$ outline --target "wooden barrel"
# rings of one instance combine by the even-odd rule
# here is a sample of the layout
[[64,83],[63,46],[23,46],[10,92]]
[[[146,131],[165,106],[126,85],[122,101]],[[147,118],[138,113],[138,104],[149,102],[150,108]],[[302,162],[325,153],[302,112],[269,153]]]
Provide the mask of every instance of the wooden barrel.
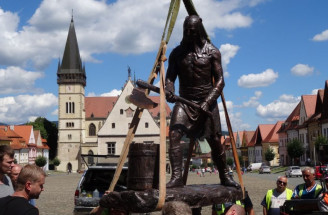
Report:
[[158,156],[159,150],[159,145],[150,143],[135,143],[130,145],[129,151],[128,158],[129,156],[128,163],[128,186],[127,184],[129,190],[143,190],[155,188],[158,188],[158,182],[159,160]]

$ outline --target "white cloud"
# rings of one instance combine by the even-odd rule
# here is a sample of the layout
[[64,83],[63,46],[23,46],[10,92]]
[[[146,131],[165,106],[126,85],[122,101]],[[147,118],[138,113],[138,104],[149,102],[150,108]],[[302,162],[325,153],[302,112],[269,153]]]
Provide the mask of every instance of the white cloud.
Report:
[[54,108],[58,104],[58,100],[55,95],[50,93],[35,95],[21,95],[14,97],[8,97],[0,98],[0,122],[11,124],[16,124],[25,123],[34,118],[40,116],[45,117],[50,110]]
[[[164,26],[170,2],[169,0],[156,1],[148,0],[123,0],[112,2],[93,0],[82,0],[78,1],[72,0],[43,0],[39,7],[35,12],[28,22],[28,25],[24,25],[18,30],[19,22],[18,14],[0,9],[1,20],[0,21],[0,45],[1,49],[0,58],[0,64],[5,65],[14,65],[23,67],[27,65],[35,66],[35,68],[42,69],[48,65],[51,59],[57,59],[62,56],[71,16],[71,9],[74,9],[74,22],[80,48],[81,56],[84,61],[98,61],[92,56],[96,54],[112,52],[126,54],[138,54],[157,50]],[[243,8],[253,6],[260,2],[252,0],[246,1],[230,1],[196,0],[194,3],[204,21],[204,25],[209,35],[213,38],[215,29],[231,29],[249,27],[252,23],[252,19],[249,15],[245,15],[237,11]],[[169,45],[173,46],[181,40],[182,24],[186,14],[183,4],[181,4],[181,9]]]
[[313,89],[311,92],[312,95],[317,95],[317,93],[319,89]]
[[235,45],[227,44],[222,44],[219,49],[221,53],[222,59],[222,65],[224,73],[224,77],[229,77],[229,73],[227,71],[227,66],[230,62],[230,59],[234,57],[237,53],[239,49],[239,46]]
[[276,100],[264,106],[260,104],[257,108],[256,111],[257,115],[263,118],[265,118],[269,121],[272,121],[283,120],[289,116],[289,115],[300,101],[300,97],[295,97],[291,95],[288,95],[284,94],[279,97],[279,100]]
[[122,92],[122,90],[113,89],[112,91],[105,93],[104,93],[100,95],[105,97],[106,96],[117,96],[121,94]]
[[314,68],[315,67],[310,67],[309,65],[303,64],[299,64],[295,65],[295,66],[291,68],[291,73],[297,76],[304,76],[313,74]]
[[41,72],[33,72],[24,70],[18,67],[8,67],[5,69],[0,69],[0,94],[24,93],[27,92],[39,91],[38,89],[34,89],[34,84],[36,80],[43,77],[45,75]]
[[[226,101],[226,106],[230,121],[233,131],[240,131],[249,129],[251,126],[248,124],[243,122],[242,118],[242,114],[240,112],[236,112],[236,114],[233,109],[234,105],[232,101]],[[218,104],[220,112],[220,117],[222,129],[224,131],[228,131],[225,114],[222,102],[221,102]]]
[[317,34],[311,39],[314,41],[323,41],[328,40],[328,30],[326,30],[320,33],[321,34]]
[[51,115],[58,116],[58,108],[56,109],[52,112],[51,111]]
[[268,69],[264,71],[264,72],[256,74],[252,73],[247,75],[242,75],[238,80],[238,86],[248,88],[263,87],[268,86],[274,83],[278,77],[278,72],[274,72],[272,69]]
[[248,101],[244,102],[243,103],[241,107],[256,107],[260,104],[258,100],[261,98],[262,94],[262,92],[260,91],[255,91],[254,95],[255,93],[255,95],[251,97]]

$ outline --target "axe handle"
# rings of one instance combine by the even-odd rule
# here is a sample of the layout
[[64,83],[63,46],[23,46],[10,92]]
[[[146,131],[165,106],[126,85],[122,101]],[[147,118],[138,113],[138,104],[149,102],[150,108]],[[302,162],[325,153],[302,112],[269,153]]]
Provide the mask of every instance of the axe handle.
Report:
[[[160,88],[148,83],[144,81],[139,79],[136,83],[140,88],[147,89],[157,93],[160,93]],[[175,100],[185,104],[191,107],[201,110],[201,106],[195,103],[185,99],[179,96],[175,95],[174,94]],[[165,91],[165,95],[167,96],[171,94],[172,93],[166,90]],[[212,113],[210,111],[206,111],[205,113],[210,116],[212,116]]]

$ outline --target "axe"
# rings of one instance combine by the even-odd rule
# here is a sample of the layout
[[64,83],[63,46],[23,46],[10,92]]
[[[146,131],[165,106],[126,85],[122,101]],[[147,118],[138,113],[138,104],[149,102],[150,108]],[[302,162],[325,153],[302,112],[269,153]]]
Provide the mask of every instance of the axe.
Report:
[[[139,88],[134,88],[131,94],[132,95],[127,96],[126,99],[127,101],[132,103],[140,108],[149,109],[155,108],[158,104],[154,102],[145,95],[145,89],[158,93],[160,92],[160,88],[150,84],[144,81],[139,79],[136,83],[137,84]],[[201,106],[197,104],[174,94],[174,98],[178,101],[196,109],[201,110]],[[205,113],[213,119],[212,114],[210,111],[206,111]],[[168,96],[172,94],[171,92],[165,90],[165,95]]]

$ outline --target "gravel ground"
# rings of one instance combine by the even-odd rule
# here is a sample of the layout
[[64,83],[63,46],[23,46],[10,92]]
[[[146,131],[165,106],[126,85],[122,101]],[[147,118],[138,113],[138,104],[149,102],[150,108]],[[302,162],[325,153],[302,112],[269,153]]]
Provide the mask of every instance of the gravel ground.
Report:
[[[74,194],[78,181],[82,175],[75,173],[69,175],[62,173],[54,173],[46,178],[45,191],[41,193],[40,198],[36,202],[36,203],[41,215],[55,215],[59,214],[64,215],[72,215],[74,206]],[[248,173],[243,176],[243,181],[246,188],[253,203],[255,212],[257,214],[262,214],[262,208],[260,204],[267,190],[275,187],[275,182],[279,174],[274,174],[262,175],[255,173]],[[208,184],[219,183],[219,176],[214,174],[206,173],[204,177],[199,177],[196,173],[190,172],[188,179],[188,184]],[[292,189],[298,184],[303,182],[302,178],[290,178],[287,186]],[[202,212],[203,215],[211,215],[211,206],[207,207],[203,207]],[[160,212],[155,212],[154,215],[160,215]],[[236,173],[233,177],[238,180]]]

